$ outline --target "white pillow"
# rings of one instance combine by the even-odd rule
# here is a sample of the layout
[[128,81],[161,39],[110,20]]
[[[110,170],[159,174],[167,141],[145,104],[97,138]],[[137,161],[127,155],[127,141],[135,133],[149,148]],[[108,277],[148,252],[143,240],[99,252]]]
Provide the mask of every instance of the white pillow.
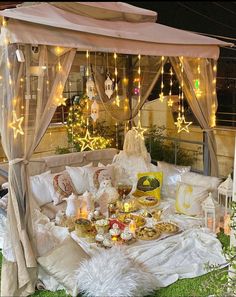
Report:
[[35,199],[39,206],[42,206],[53,201],[53,197],[52,197],[50,189],[47,182],[47,179],[50,179],[51,172],[50,170],[48,171],[43,173],[39,175],[31,176],[30,177],[30,183],[32,192]]
[[46,226],[42,224],[37,224],[35,227],[36,246],[37,250],[37,256],[44,256],[45,254],[49,252],[58,245],[59,245],[60,241],[48,230],[47,226]]
[[93,163],[89,163],[89,164],[82,167],[74,167],[66,166],[66,170],[69,174],[74,186],[76,191],[78,194],[82,194],[87,191],[89,191],[89,190],[88,171],[86,170],[88,167],[92,167]]
[[52,276],[67,289],[69,293],[73,296],[77,296],[78,290],[74,277],[75,271],[79,268],[82,261],[90,258],[81,247],[70,237],[66,238],[61,244],[51,251],[44,256],[37,259],[37,260],[42,267],[48,274]]
[[163,176],[162,195],[165,197],[171,198],[175,198],[177,186],[180,181],[181,183],[181,176],[185,173],[190,171],[191,167],[192,166],[181,166],[172,164],[162,161],[158,161],[158,165],[157,166],[159,170],[163,172]]
[[197,173],[191,172],[189,172],[184,174],[181,177],[181,181],[185,183],[187,183],[191,185],[196,185],[204,187],[210,192],[212,192],[213,197],[216,199],[217,197],[217,189],[220,184],[222,181],[223,180],[217,177],[205,176]]
[[203,201],[207,198],[208,194],[208,192],[207,188],[199,186],[187,184],[185,183],[179,183],[179,186],[177,187],[176,196],[176,204],[175,202],[176,211],[179,213],[192,216],[200,216],[202,213],[202,209],[201,205]]

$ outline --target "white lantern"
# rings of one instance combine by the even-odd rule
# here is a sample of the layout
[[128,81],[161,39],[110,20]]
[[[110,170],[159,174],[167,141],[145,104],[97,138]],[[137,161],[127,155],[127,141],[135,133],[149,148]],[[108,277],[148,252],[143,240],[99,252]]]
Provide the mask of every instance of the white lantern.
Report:
[[205,226],[206,227],[210,229],[214,232],[216,231],[216,206],[214,200],[212,196],[212,193],[209,193],[208,197],[203,201],[202,206],[204,212]]
[[95,123],[97,119],[98,119],[99,115],[99,106],[96,100],[94,100],[93,104],[91,106],[91,118],[92,118]]
[[227,178],[224,182],[219,185],[218,190],[218,203],[225,208],[225,215],[229,210],[229,206],[232,201],[233,185],[233,180],[231,179],[231,175],[229,174]]
[[91,77],[89,77],[86,83],[86,90],[87,96],[88,96],[91,101],[95,95],[95,84]]
[[113,84],[112,80],[111,80],[109,75],[108,75],[106,80],[105,83],[105,94],[108,96],[109,100],[112,95],[113,93]]

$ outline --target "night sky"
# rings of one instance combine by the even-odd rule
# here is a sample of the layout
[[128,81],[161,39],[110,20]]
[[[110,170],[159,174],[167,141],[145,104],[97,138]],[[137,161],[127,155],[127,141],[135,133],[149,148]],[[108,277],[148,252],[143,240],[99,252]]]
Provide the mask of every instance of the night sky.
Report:
[[[182,2],[174,1],[147,1],[141,2],[125,2],[142,8],[153,10],[158,13],[158,17],[157,22],[168,26],[191,31],[229,37],[235,39],[235,40],[231,40],[221,39],[229,42],[236,43],[236,9],[236,2],[191,1],[180,1]],[[229,57],[230,56],[236,57],[236,47],[235,50],[229,50],[227,49],[221,50],[221,57],[225,56]]]

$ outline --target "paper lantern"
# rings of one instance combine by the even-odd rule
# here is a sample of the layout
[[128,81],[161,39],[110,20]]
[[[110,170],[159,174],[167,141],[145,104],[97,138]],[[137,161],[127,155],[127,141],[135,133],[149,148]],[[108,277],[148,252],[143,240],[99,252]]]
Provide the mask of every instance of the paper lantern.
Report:
[[112,95],[113,93],[113,84],[112,80],[111,80],[109,75],[108,75],[106,80],[105,81],[105,94],[108,96],[109,100]]
[[212,196],[212,193],[209,193],[209,196],[203,201],[202,206],[204,212],[205,226],[206,227],[210,229],[211,231],[215,232],[216,230],[216,206],[214,200]]
[[229,174],[227,178],[224,182],[219,185],[218,190],[218,203],[225,208],[225,213],[229,212],[229,206],[232,201],[233,185],[233,180],[231,179],[231,175]]
[[92,118],[95,123],[97,119],[98,119],[99,115],[99,106],[96,100],[95,99],[91,106],[91,118]]
[[87,96],[88,96],[91,101],[95,95],[95,84],[91,77],[89,77],[86,83],[86,90]]

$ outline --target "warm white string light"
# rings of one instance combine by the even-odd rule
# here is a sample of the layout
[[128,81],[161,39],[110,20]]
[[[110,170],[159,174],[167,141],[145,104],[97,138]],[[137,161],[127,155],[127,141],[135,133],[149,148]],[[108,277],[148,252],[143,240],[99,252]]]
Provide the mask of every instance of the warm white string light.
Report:
[[159,94],[159,98],[162,103],[164,99],[164,92],[163,94],[164,84],[164,56],[162,56],[161,59],[161,93]]
[[173,78],[173,74],[172,67],[170,69],[170,84],[169,97],[168,102],[167,102],[169,107],[172,107],[173,105],[173,101],[171,97],[172,95]]
[[120,100],[118,92],[118,85],[117,78],[118,74],[117,63],[117,55],[118,54],[114,53],[114,62],[115,68],[114,72],[115,76],[115,88],[116,96],[115,103],[119,108],[120,104]]
[[138,58],[138,105],[139,109],[138,114],[138,123],[137,127],[133,127],[133,128],[137,133],[137,135],[143,139],[144,139],[144,134],[147,129],[143,128],[141,124],[141,114],[140,110],[141,98],[141,56],[139,53]]
[[189,133],[189,126],[193,123],[191,122],[187,122],[185,118],[184,111],[184,78],[183,80],[184,72],[184,59],[182,55],[181,60],[181,65],[180,63],[181,71],[181,96],[179,91],[179,104],[177,121],[175,123],[178,129],[178,133],[182,132],[180,131],[185,131]]

